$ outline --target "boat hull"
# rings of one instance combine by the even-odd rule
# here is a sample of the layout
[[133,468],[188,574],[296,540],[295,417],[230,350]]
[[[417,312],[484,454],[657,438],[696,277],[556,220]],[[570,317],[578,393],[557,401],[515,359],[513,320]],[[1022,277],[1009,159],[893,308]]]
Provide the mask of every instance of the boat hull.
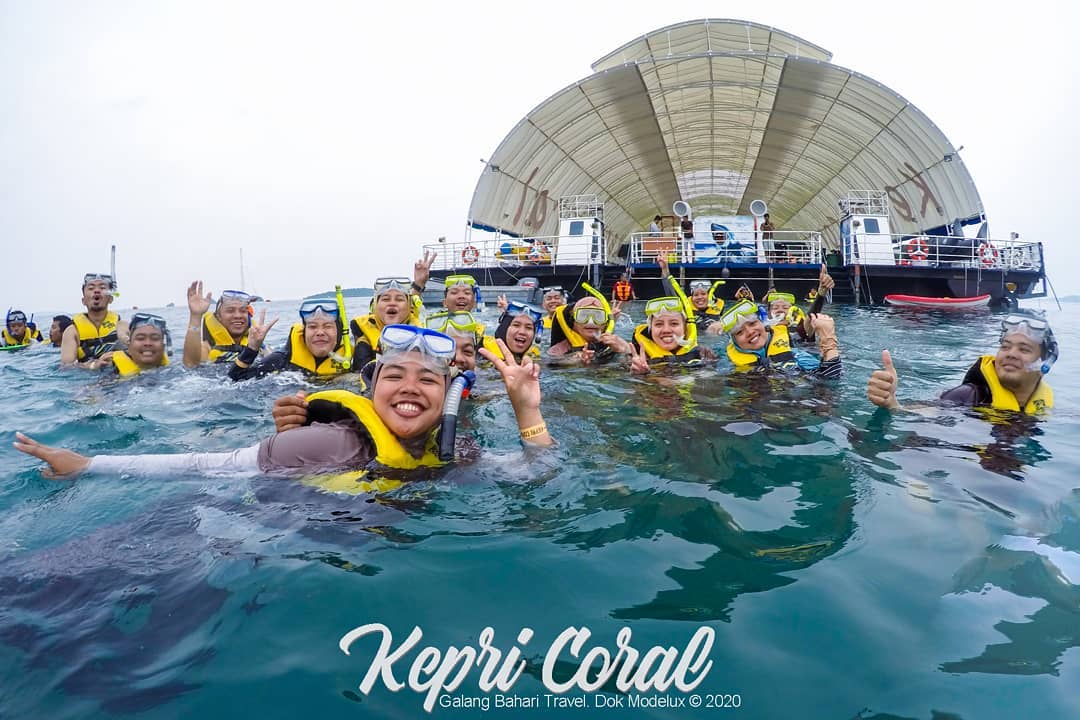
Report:
[[953,298],[940,298],[895,294],[891,294],[884,297],[886,304],[894,306],[922,308],[949,309],[964,309],[987,306],[991,299],[991,294],[985,294],[973,297]]

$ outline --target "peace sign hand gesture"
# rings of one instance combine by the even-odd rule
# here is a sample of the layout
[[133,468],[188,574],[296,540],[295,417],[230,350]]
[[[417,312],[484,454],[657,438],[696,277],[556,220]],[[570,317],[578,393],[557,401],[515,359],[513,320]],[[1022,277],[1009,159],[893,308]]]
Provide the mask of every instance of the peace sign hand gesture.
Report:
[[414,271],[413,282],[420,288],[425,288],[430,275],[430,269],[437,256],[437,252],[425,250],[424,257],[414,263]]
[[254,350],[258,351],[261,347],[267,335],[279,318],[275,317],[268,323],[266,323],[266,309],[262,308],[257,324],[253,322],[248,332],[248,347]]
[[646,374],[650,371],[647,356],[643,348],[639,348],[631,344],[630,349],[631,357],[630,372],[636,374]]

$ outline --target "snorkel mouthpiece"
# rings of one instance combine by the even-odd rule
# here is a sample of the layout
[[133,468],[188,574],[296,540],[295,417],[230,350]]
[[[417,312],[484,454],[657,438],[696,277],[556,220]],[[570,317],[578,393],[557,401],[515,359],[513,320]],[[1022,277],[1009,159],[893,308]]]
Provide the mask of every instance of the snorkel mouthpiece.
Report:
[[472,387],[475,382],[475,373],[470,370],[458,374],[451,383],[444,402],[442,423],[439,439],[439,460],[446,462],[453,460],[455,452],[456,429],[461,400]]

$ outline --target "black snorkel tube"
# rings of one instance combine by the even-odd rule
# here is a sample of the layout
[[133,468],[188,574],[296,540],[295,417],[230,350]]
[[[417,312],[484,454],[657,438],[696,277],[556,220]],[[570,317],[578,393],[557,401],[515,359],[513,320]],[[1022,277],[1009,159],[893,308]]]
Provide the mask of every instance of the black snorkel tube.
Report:
[[439,435],[439,459],[444,462],[448,462],[454,459],[455,449],[457,420],[461,401],[465,394],[474,385],[476,374],[470,370],[458,374],[451,383],[444,403],[442,423]]

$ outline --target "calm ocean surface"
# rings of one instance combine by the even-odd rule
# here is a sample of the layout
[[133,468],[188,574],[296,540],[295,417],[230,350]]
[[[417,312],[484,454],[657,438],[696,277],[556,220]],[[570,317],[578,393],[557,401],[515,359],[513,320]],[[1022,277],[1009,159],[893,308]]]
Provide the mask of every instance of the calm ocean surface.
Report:
[[[539,698],[539,709],[489,709],[497,717],[529,717],[952,718],[1075,717],[1080,715],[1080,363],[1080,304],[1049,311],[1063,354],[1050,376],[1058,407],[1048,420],[998,428],[976,414],[950,409],[934,417],[877,414],[865,399],[866,378],[889,347],[901,374],[901,400],[933,398],[997,341],[998,316],[985,311],[953,314],[834,307],[847,376],[838,385],[729,375],[725,368],[634,378],[616,371],[544,371],[544,410],[559,448],[530,458],[522,451],[510,407],[492,371],[484,371],[461,425],[480,445],[481,455],[377,498],[327,494],[293,481],[256,477],[179,476],[168,480],[99,475],[62,483],[41,478],[39,463],[10,449],[15,430],[88,454],[230,450],[272,434],[271,401],[304,385],[294,374],[233,385],[218,367],[185,373],[175,347],[172,368],[130,382],[55,369],[59,353],[45,348],[1,354],[0,469],[0,718],[150,718],[423,717],[422,693],[358,690],[377,647],[368,637],[343,654],[337,642],[349,629],[377,621],[392,629],[395,647],[418,625],[424,638],[394,670],[403,682],[419,648],[474,645],[485,626],[495,628],[495,646],[509,651],[523,626],[536,632],[522,652],[529,664],[510,694]],[[549,644],[568,626],[590,628],[590,643],[612,649],[619,629],[630,627],[634,647],[685,646],[698,627],[714,628],[713,666],[696,693],[739,695],[739,708],[595,708],[596,698],[620,699],[618,692],[585,693],[586,709],[545,709],[542,666]],[[272,304],[282,317],[270,340],[282,344],[297,302]],[[482,698],[475,669],[450,698]],[[164,310],[180,344],[187,309]],[[479,718],[483,710],[436,707],[442,718]],[[566,652],[555,675],[563,679],[576,665]]]

